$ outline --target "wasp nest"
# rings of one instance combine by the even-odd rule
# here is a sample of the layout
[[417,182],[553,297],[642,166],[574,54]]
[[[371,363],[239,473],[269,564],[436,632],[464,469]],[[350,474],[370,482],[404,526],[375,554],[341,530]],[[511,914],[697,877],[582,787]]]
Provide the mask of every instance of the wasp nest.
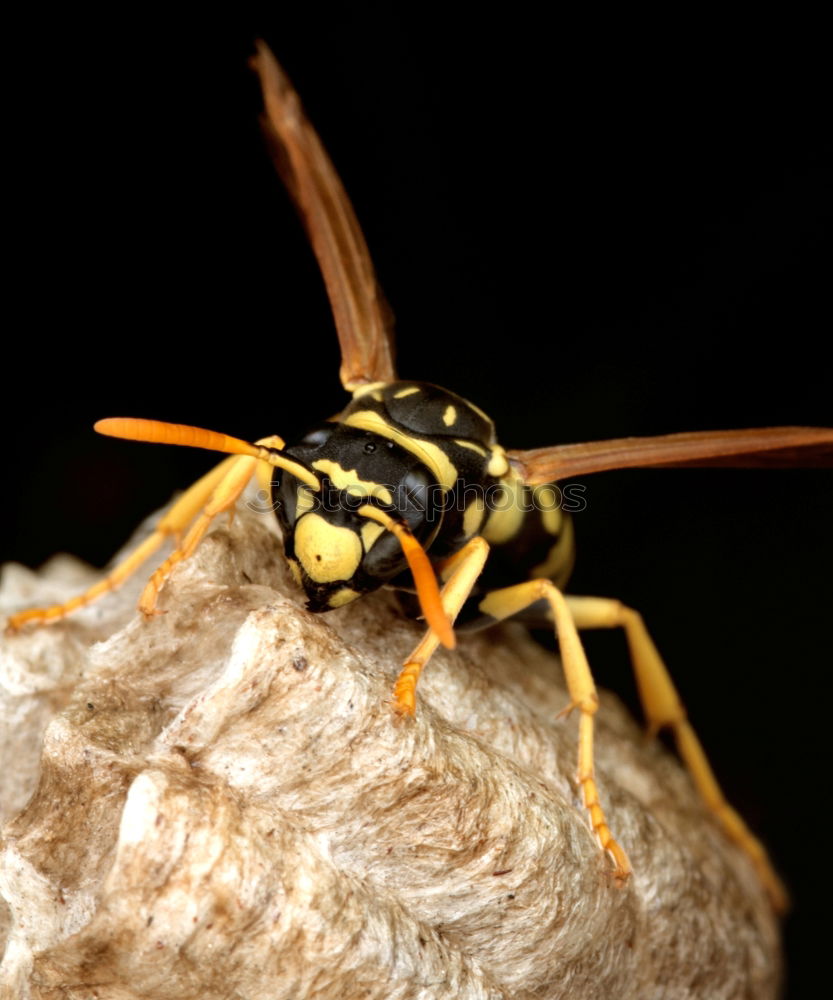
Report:
[[[398,667],[421,633],[383,592],[323,616],[308,613],[289,577],[269,518],[243,510],[232,525],[217,525],[191,561],[178,567],[159,601],[167,613],[147,622],[135,615],[136,585],[57,625],[2,639],[2,809],[7,820],[0,869],[5,994],[13,997],[315,1000],[467,998],[767,999],[776,995],[779,970],[777,929],[763,893],[747,861],[707,817],[678,764],[641,734],[615,701],[603,695],[595,744],[599,784],[614,833],[629,853],[635,873],[625,888],[615,886],[575,792],[576,719],[554,719],[567,700],[557,661],[515,627],[462,639],[456,652],[439,651],[423,677],[416,720],[396,719],[387,700]],[[89,581],[91,572],[64,558],[36,574],[9,566],[2,591],[2,611],[65,598]]]

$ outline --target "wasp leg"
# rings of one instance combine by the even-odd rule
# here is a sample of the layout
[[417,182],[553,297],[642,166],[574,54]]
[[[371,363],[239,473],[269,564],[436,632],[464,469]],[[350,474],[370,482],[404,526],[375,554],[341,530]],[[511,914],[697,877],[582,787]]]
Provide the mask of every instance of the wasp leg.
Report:
[[555,623],[564,672],[571,701],[568,711],[577,708],[580,712],[577,780],[582,790],[584,804],[589,813],[592,827],[600,844],[611,856],[616,866],[615,877],[622,882],[630,875],[631,867],[626,853],[613,837],[600,804],[594,773],[593,752],[594,716],[598,708],[598,696],[588,662],[571,611],[563,594],[550,580],[534,579],[520,584],[491,592],[480,603],[480,611],[500,621],[517,614],[538,601],[546,599]]
[[[254,457],[240,456],[226,460],[221,466],[226,465],[225,475],[219,478],[207,502],[192,525],[184,539],[150,578],[139,600],[138,608],[147,617],[157,614],[156,605],[158,595],[176,564],[190,557],[194,552],[207,531],[214,517],[226,511],[233,517],[234,507],[257,469],[260,486],[264,489],[271,480],[272,467]],[[281,438],[267,437],[255,443],[265,447],[283,447]]]
[[[226,459],[192,485],[160,520],[152,534],[103,579],[81,594],[62,604],[42,609],[31,609],[9,616],[6,632],[11,634],[28,624],[45,625],[60,620],[72,612],[91,603],[101,596],[118,588],[171,536],[177,541],[177,548],[154,574],[143,592],[139,606],[145,614],[153,614],[157,595],[174,565],[191,554],[205,533],[212,518],[224,510],[231,510],[248,482],[256,464],[261,484],[265,487],[269,484],[265,473],[260,476],[261,466],[271,475],[271,467],[252,458],[232,456]],[[202,514],[183,541],[181,535],[202,509]],[[270,437],[256,443],[269,447],[277,440]]]
[[666,727],[672,730],[679,753],[690,773],[697,789],[707,807],[716,817],[730,838],[736,842],[750,858],[776,910],[783,913],[788,904],[787,892],[775,871],[762,844],[750,831],[738,813],[728,804],[716,779],[701,744],[687,718],[686,712],[665,664],[659,654],[638,612],[613,599],[569,596],[566,600],[578,629],[623,627],[628,643],[633,668],[650,735]]
[[226,511],[233,512],[234,506],[254,473],[257,459],[245,456],[232,459],[226,474],[213,491],[208,502],[203,508],[182,541],[152,575],[143,591],[138,604],[139,609],[147,618],[158,614],[156,604],[159,593],[176,565],[192,555],[207,531],[214,517]]
[[[442,568],[442,576],[446,581],[441,591],[443,609],[453,622],[469,595],[485,564],[489,551],[489,545],[483,538],[476,536],[445,562]],[[394,707],[398,714],[411,716],[415,715],[415,692],[420,673],[438,646],[440,641],[433,629],[429,629],[422,640],[413,651],[401,670],[394,687]]]
[[171,536],[178,540],[183,531],[204,505],[218,484],[228,473],[230,466],[238,459],[229,457],[191,486],[160,520],[152,534],[142,542],[140,546],[115,567],[106,577],[81,594],[64,603],[47,608],[22,611],[9,617],[6,631],[12,633],[28,623],[42,625],[58,621],[73,611],[91,603],[101,596],[118,588]]

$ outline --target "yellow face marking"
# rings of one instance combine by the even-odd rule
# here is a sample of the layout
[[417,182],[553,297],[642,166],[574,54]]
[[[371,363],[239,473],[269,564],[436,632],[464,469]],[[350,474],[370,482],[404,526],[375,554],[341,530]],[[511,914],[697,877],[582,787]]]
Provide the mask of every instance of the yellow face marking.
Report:
[[413,386],[400,390],[394,394],[394,398],[398,399],[407,397],[408,396],[420,392],[420,388],[416,386]]
[[563,521],[563,516],[560,507],[560,493],[554,486],[547,484],[535,487],[533,491],[535,506],[539,510],[543,527],[549,534],[559,535]]
[[484,457],[488,454],[485,448],[473,442],[462,439],[455,439],[454,442],[458,446],[466,448],[475,452]]
[[498,445],[492,446],[492,454],[486,471],[491,475],[499,478],[505,476],[509,470],[509,464],[504,449]]
[[297,522],[295,533],[295,552],[308,576],[317,583],[328,583],[352,578],[359,566],[362,556],[362,547],[358,534],[349,528],[332,525],[319,514],[309,512]]
[[482,532],[483,537],[492,545],[502,544],[508,541],[517,534],[525,516],[521,503],[523,499],[523,481],[513,473],[503,478],[498,489],[493,491],[492,508]]
[[476,535],[479,531],[483,521],[485,506],[483,498],[478,497],[470,503],[464,512],[463,525],[464,532],[467,539]]
[[391,505],[393,500],[391,493],[386,487],[371,481],[362,480],[358,477],[357,470],[345,470],[337,462],[327,459],[322,459],[313,463],[313,468],[327,475],[338,489],[343,489],[360,498],[365,497],[371,497],[379,500],[385,504]]
[[368,552],[375,541],[385,530],[381,524],[375,522],[369,521],[363,525],[360,530],[361,538],[365,552]]
[[358,592],[349,587],[345,587],[334,593],[328,600],[328,606],[331,608],[338,608],[352,601],[361,596]]
[[[375,393],[379,390],[384,388],[388,383],[382,381],[378,381],[363,385],[354,390],[353,395],[353,399],[357,399],[369,393]],[[374,396],[374,398],[381,399],[381,396]]]
[[443,423],[448,427],[452,426],[455,422],[457,418],[456,408],[452,405],[449,404],[446,408],[443,415]]
[[380,415],[372,411],[361,411],[349,415],[343,422],[346,425],[370,431],[395,442],[419,458],[431,471],[438,483],[446,490],[451,489],[458,478],[456,469],[444,452],[437,445],[410,436],[389,425]]

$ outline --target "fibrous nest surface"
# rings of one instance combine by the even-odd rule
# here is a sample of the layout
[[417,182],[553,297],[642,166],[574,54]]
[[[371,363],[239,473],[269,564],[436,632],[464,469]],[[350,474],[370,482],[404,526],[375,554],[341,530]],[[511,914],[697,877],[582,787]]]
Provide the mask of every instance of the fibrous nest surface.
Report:
[[[635,874],[623,889],[613,883],[610,863],[595,843],[575,788],[576,719],[555,719],[567,702],[558,662],[516,626],[462,638],[456,651],[437,653],[420,683],[417,719],[398,719],[387,701],[398,668],[421,634],[420,625],[403,619],[391,594],[380,593],[323,616],[309,613],[287,572],[271,520],[243,508],[233,523],[217,525],[190,562],[178,567],[159,600],[167,613],[147,622],[134,613],[138,582],[60,624],[2,638],[2,808],[6,819],[0,873],[7,942],[2,981],[9,997],[265,999],[274,1000],[505,998],[764,1000],[777,994],[779,967],[777,926],[750,865],[708,817],[676,761],[642,735],[614,699],[603,695],[596,736],[597,777],[612,829],[630,856]],[[6,572],[0,612],[72,596],[92,575],[65,558],[34,574],[14,566]]]

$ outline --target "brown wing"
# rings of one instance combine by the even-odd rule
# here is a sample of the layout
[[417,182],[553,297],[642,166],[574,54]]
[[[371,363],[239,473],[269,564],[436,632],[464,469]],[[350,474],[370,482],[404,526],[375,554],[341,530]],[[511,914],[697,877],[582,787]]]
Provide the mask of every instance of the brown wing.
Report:
[[529,485],[547,483],[606,470],[641,467],[744,467],[748,468],[807,467],[833,467],[833,428],[777,427],[739,430],[681,433],[652,437],[634,437],[521,451],[509,451],[508,455],[514,468]]
[[391,315],[377,282],[367,246],[344,188],[314,129],[306,117],[296,92],[266,45],[258,40],[256,54],[250,62],[260,77],[265,109],[263,125],[278,170],[298,209],[322,272],[333,312],[342,354],[341,382],[350,391],[367,382],[395,380]]

